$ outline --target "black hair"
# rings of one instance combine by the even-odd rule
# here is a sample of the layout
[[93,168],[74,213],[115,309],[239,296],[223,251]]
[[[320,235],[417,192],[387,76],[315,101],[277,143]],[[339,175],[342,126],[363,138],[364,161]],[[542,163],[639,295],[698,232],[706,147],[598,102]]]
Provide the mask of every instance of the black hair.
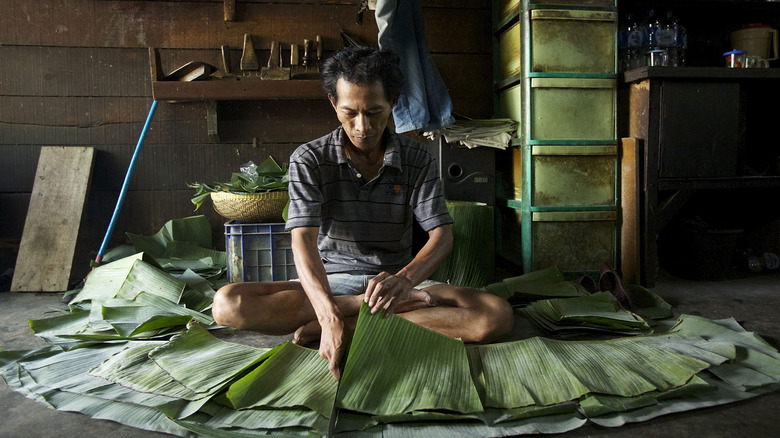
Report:
[[323,63],[321,76],[324,91],[338,101],[336,87],[339,77],[351,83],[362,86],[371,85],[377,82],[382,82],[386,100],[391,103],[395,103],[403,90],[404,78],[399,66],[400,62],[399,58],[393,51],[382,49],[377,49],[370,47],[348,47],[342,50],[335,52]]

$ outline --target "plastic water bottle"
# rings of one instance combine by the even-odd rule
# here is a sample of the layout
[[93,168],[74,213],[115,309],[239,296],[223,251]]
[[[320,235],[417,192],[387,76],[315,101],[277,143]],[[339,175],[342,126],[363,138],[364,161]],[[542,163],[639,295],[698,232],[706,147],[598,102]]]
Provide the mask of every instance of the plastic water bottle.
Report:
[[657,21],[658,25],[656,33],[657,48],[666,51],[668,55],[669,61],[668,66],[678,66],[676,49],[675,45],[676,33],[674,26],[674,21],[672,11],[667,11],[666,19],[662,21]]
[[642,52],[643,40],[643,33],[639,26],[634,18],[633,14],[628,14],[627,18],[626,35],[626,69],[629,70],[644,65],[644,53]]
[[659,23],[655,16],[655,11],[651,9],[652,10],[648,10],[647,15],[640,25],[640,29],[642,36],[642,44],[641,57],[644,59],[649,52],[656,49],[657,45],[657,32]]
[[685,66],[687,61],[686,60],[686,55],[688,44],[687,36],[687,32],[685,28],[680,21],[679,18],[675,18],[672,24],[672,26],[675,32],[675,40],[676,62],[678,66]]

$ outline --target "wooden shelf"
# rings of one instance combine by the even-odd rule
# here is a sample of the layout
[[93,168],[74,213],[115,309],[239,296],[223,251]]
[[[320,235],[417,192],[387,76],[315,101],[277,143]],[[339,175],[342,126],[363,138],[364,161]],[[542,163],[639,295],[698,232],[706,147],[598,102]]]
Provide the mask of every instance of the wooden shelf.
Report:
[[703,178],[677,179],[658,179],[658,190],[707,189],[747,188],[773,188],[780,187],[780,176],[743,176],[741,177]]
[[629,83],[647,79],[694,79],[703,81],[712,79],[719,80],[780,79],[780,68],[746,68],[708,67],[655,67],[645,66],[624,72],[624,82]]
[[253,79],[237,79],[233,78],[186,82],[172,81],[154,81],[152,85],[153,99],[160,101],[191,102],[196,101],[251,100],[306,99],[326,99],[320,80],[280,80],[276,81]]

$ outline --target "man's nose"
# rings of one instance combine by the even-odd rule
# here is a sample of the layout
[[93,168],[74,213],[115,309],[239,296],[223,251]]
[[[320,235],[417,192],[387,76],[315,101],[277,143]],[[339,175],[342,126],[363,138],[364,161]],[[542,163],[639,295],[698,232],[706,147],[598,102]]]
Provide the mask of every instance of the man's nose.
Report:
[[355,120],[355,130],[359,131],[360,132],[365,132],[365,131],[367,124],[367,120],[366,116],[362,114],[358,114]]

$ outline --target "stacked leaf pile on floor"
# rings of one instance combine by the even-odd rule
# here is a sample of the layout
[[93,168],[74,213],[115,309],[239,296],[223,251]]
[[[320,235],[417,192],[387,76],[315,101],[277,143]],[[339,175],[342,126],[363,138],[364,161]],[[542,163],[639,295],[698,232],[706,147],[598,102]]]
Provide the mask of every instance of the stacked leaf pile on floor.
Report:
[[361,436],[501,436],[534,433],[559,433],[574,429],[589,421],[606,426],[617,426],[669,413],[716,405],[747,398],[780,388],[780,353],[753,333],[747,332],[733,320],[714,321],[686,314],[674,322],[656,324],[656,334],[601,340],[568,341],[539,337],[491,345],[465,345],[459,340],[442,336],[395,316],[372,315],[362,307],[340,385],[333,379],[318,351],[288,343],[260,348],[225,341],[209,315],[209,291],[186,270],[173,276],[161,268],[162,262],[141,252],[102,266],[91,274],[83,290],[76,294],[71,312],[58,317],[30,322],[34,332],[53,345],[31,351],[0,351],[0,374],[13,389],[56,409],[72,411],[137,427],[182,436],[241,437],[267,435],[325,435],[334,403],[338,411],[336,433],[344,436],[360,430]]
[[556,265],[518,277],[507,278],[500,282],[487,285],[483,290],[508,300],[516,307],[519,313],[538,326],[549,332],[570,335],[592,332],[603,332],[626,335],[649,334],[653,331],[645,319],[664,319],[672,316],[671,306],[655,294],[640,286],[630,286],[628,292],[632,312],[622,307],[612,294],[606,291],[591,293],[575,281],[564,281],[564,274]]

